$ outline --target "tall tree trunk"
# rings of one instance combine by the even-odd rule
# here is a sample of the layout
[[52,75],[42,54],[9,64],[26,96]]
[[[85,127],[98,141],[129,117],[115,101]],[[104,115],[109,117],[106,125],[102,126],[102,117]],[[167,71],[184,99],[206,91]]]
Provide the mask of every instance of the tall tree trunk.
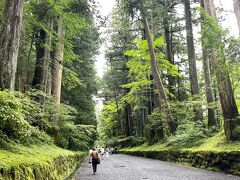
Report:
[[[174,64],[173,53],[172,54],[172,49],[171,34],[169,24],[167,20],[164,20],[164,34],[166,45],[166,59],[172,64]],[[175,77],[170,75],[168,75],[168,86],[169,92],[175,96],[176,96],[176,88],[175,90],[176,86]]]
[[47,50],[45,46],[46,46],[47,40],[47,36],[46,31],[42,29],[38,29],[36,35],[37,36],[35,41],[36,53],[36,61],[34,74],[32,83],[33,87],[37,88],[44,91],[44,86],[45,88],[44,82],[45,84],[45,78],[46,74],[45,73],[46,65],[45,61],[48,59],[46,59],[47,54]]
[[239,33],[239,37],[240,35],[240,0],[233,0],[233,4],[234,10],[236,17],[238,25]]
[[23,0],[8,0],[4,2],[6,3],[5,4],[2,24],[0,30],[0,88],[3,89],[7,89],[14,90],[15,86],[15,77],[17,65],[18,52],[19,48],[21,32],[22,21],[23,9]]
[[[51,57],[50,56],[50,48],[52,43],[51,42],[51,37],[47,34],[45,30],[42,29],[38,29],[36,33],[35,45],[36,49],[36,59],[35,70],[32,83],[33,87],[37,88],[45,92],[47,92],[47,88],[49,81],[49,71],[50,68],[49,67]],[[53,21],[51,17],[49,17],[48,25],[50,29],[53,29]]]
[[[44,90],[47,94],[51,95],[52,78],[52,68],[51,53],[52,41],[52,37],[48,35],[46,38],[46,42],[47,46],[45,54],[45,70],[44,75],[45,73],[44,84]],[[50,17],[49,22],[50,23],[48,23],[51,30],[53,30],[53,21],[52,17]]]
[[[218,49],[215,47],[212,47],[212,59],[215,66],[216,79],[217,81],[218,88],[220,99],[222,111],[224,119],[224,129],[227,139],[235,140],[236,138],[240,138],[234,136],[233,132],[236,127],[240,123],[238,118],[239,114],[234,96],[234,94],[229,74],[226,63],[225,63],[223,46],[221,41],[221,37],[215,40],[220,44],[220,47],[217,47]],[[214,1],[212,0],[204,0],[204,6],[206,10],[209,15],[215,17],[216,21],[217,21],[216,13],[215,10]]]
[[[197,73],[196,62],[195,52],[193,36],[192,25],[192,18],[190,6],[190,1],[188,0],[184,0],[185,14],[186,29],[187,45],[188,52],[189,68],[189,72],[191,88],[191,93],[194,98],[199,95],[199,89]],[[202,108],[198,106],[195,109],[198,121],[199,120],[203,120]]]
[[60,105],[61,91],[62,73],[63,65],[64,47],[64,42],[65,32],[63,22],[61,18],[60,17],[58,24],[58,28],[57,32],[59,40],[56,45],[54,62],[53,61],[53,66],[52,83],[52,94],[56,99],[57,104]]
[[[218,123],[215,113],[215,110],[213,106],[212,108],[214,101],[213,90],[212,86],[211,77],[210,67],[209,60],[209,53],[206,47],[205,48],[206,44],[205,46],[203,38],[205,37],[202,37],[202,53],[203,63],[204,77],[205,83],[206,95],[208,106],[208,128],[213,127],[213,126],[217,127],[219,126]],[[201,0],[201,7],[204,8],[204,5],[203,0]],[[203,24],[201,24],[201,31],[203,31]],[[202,35],[203,36],[203,32]]]
[[153,77],[153,79],[159,91],[160,99],[160,106],[164,107],[169,116],[168,123],[168,128],[170,133],[174,133],[176,130],[176,126],[175,122],[172,117],[171,111],[167,101],[167,98],[159,72],[155,56],[155,52],[153,46],[152,38],[150,32],[149,26],[148,23],[143,7],[143,5],[141,5],[141,12],[143,20],[146,37],[148,42],[149,52],[151,60],[151,66]]
[[128,102],[125,106],[125,120],[126,132],[126,136],[131,136],[132,134],[132,128],[131,113],[131,106]]

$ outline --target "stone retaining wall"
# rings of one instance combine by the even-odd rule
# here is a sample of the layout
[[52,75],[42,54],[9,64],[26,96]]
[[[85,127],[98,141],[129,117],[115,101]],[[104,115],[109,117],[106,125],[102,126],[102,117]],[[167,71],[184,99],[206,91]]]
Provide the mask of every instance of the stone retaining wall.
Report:
[[60,156],[54,159],[53,160],[52,162],[48,162],[40,164],[31,164],[31,161],[27,164],[21,164],[17,166],[11,167],[7,169],[5,168],[0,168],[0,180],[41,180],[45,179],[54,180],[59,180],[68,179],[68,177],[72,175],[79,166],[83,158],[84,154],[75,154],[77,155],[65,156]]
[[136,156],[149,158],[156,159],[164,161],[168,161],[175,162],[183,164],[187,164],[196,167],[208,169],[217,171],[221,171],[227,173],[238,175],[240,175],[240,152],[210,152],[202,151],[200,152],[182,151],[166,150],[164,151],[119,151],[119,153]]

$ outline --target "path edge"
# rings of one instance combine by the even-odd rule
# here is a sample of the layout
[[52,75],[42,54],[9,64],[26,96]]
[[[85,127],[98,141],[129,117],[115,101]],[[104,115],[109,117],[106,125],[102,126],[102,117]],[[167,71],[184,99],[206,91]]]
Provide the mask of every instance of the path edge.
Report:
[[132,151],[120,150],[118,153],[135,156],[148,158],[155,159],[163,161],[173,162],[186,165],[209,170],[214,171],[222,172],[235,175],[240,176],[240,152],[236,151],[232,152],[221,152],[199,151],[194,152],[190,151],[180,151],[174,150],[152,151]]

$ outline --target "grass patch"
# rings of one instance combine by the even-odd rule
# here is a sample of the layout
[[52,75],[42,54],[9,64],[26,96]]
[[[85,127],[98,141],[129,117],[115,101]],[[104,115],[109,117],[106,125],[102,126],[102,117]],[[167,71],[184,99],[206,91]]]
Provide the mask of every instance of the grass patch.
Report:
[[161,150],[167,150],[171,148],[169,147],[168,147],[166,143],[157,143],[153,145],[148,145],[146,142],[145,144],[138,146],[137,146],[130,148],[131,147],[121,149],[121,150],[126,151],[147,151],[156,150],[154,151]]
[[156,151],[171,150],[175,150],[186,151],[184,150],[191,151],[206,151],[219,152],[223,152],[240,151],[240,142],[235,142],[227,141],[225,137],[224,132],[223,131],[210,138],[206,138],[205,141],[204,139],[200,145],[191,147],[192,148],[187,148],[185,147],[179,148],[168,146],[167,143],[157,143],[153,145],[143,144],[143,145],[130,148],[125,148],[120,150],[127,151]]
[[240,176],[240,142],[235,142],[227,141],[225,137],[224,132],[220,132],[214,136],[201,140],[201,144],[197,145],[195,141],[191,144],[188,144],[188,147],[179,147],[167,145],[167,143],[160,143],[152,145],[151,146],[146,144],[137,147],[121,149],[120,153],[136,156],[149,158],[156,159],[164,161],[176,162],[177,163],[190,165],[195,167],[208,169],[233,174]]
[[32,179],[41,177],[53,179],[63,179],[69,176],[75,169],[80,162],[81,158],[86,154],[82,152],[75,152],[62,149],[52,145],[40,144],[42,145],[32,145],[28,147],[22,145],[12,144],[10,150],[0,150],[0,179]]
[[204,140],[203,143],[198,146],[197,146],[190,148],[183,149],[183,150],[198,151],[207,151],[220,152],[224,152],[239,151],[240,153],[240,142],[238,141],[227,141],[225,137],[224,132],[222,131],[214,136]]

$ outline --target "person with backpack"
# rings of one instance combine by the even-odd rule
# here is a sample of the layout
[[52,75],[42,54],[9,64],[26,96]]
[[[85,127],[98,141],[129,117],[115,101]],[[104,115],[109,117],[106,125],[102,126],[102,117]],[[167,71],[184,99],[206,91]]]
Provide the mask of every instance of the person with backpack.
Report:
[[98,153],[96,149],[97,148],[93,148],[91,153],[90,154],[90,158],[92,159],[91,163],[92,161],[93,173],[95,176],[97,169],[97,164],[100,164],[100,158],[98,157]]

